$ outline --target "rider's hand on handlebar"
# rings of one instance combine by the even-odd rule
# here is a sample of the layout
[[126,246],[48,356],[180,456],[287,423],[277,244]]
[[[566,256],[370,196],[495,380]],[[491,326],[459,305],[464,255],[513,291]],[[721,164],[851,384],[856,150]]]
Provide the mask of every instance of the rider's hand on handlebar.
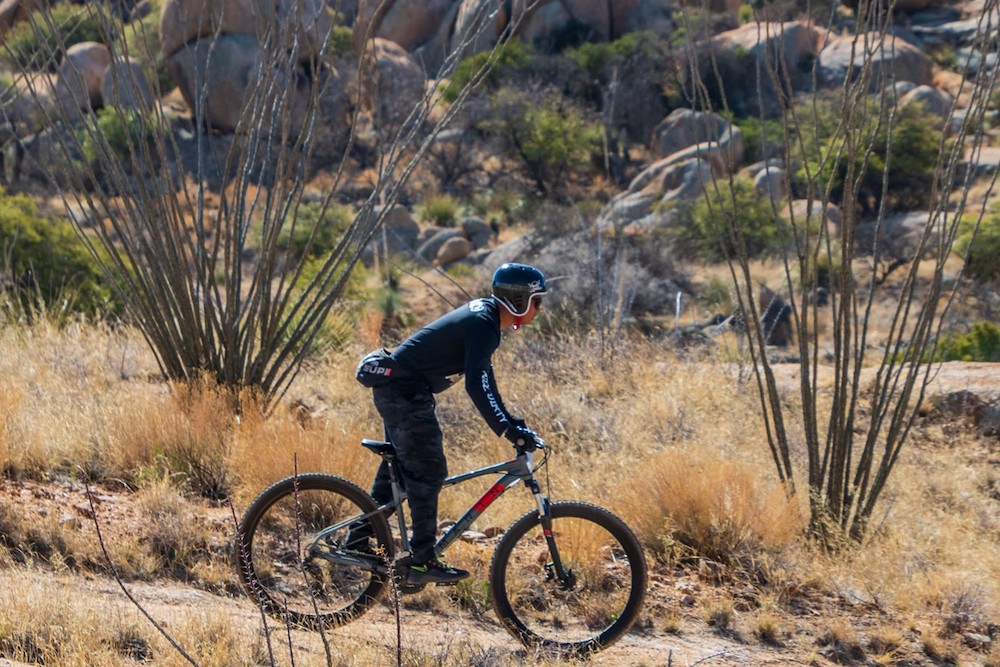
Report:
[[532,430],[523,425],[523,420],[520,426],[516,424],[510,427],[504,434],[507,439],[511,441],[519,453],[527,452],[544,448],[544,441]]

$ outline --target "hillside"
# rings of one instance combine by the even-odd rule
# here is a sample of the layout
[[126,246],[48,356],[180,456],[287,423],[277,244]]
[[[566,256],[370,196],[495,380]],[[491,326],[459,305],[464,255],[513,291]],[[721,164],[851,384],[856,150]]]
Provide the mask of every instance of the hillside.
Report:
[[[347,666],[762,665],[1000,666],[1000,105],[996,0],[861,0],[836,3],[640,0],[541,0],[529,3],[474,0],[117,0],[105,3],[1,1],[0,21],[0,666],[255,665]],[[236,519],[268,484],[297,472],[334,472],[367,489],[377,462],[357,442],[383,433],[376,411],[351,374],[363,352],[398,341],[456,304],[487,293],[491,273],[503,262],[528,262],[546,272],[551,288],[539,318],[523,331],[507,332],[493,362],[505,401],[547,440],[551,456],[539,477],[553,499],[579,499],[612,509],[637,533],[651,570],[645,606],[633,630],[609,649],[577,662],[527,651],[500,626],[490,604],[487,570],[499,533],[533,505],[518,488],[491,508],[446,556],[474,573],[468,583],[401,597],[398,623],[390,596],[361,618],[326,635],[289,628],[262,615],[241,587],[234,556]],[[451,473],[506,459],[511,448],[488,430],[459,387],[438,400]],[[487,488],[474,483],[442,494],[440,518],[452,521]]]

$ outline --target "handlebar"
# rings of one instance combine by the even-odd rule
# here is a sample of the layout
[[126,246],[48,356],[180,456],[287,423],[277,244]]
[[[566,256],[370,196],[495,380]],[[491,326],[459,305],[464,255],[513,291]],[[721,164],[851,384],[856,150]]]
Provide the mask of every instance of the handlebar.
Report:
[[536,436],[532,443],[520,444],[513,445],[518,453],[531,453],[537,450],[545,450],[545,442],[541,438]]

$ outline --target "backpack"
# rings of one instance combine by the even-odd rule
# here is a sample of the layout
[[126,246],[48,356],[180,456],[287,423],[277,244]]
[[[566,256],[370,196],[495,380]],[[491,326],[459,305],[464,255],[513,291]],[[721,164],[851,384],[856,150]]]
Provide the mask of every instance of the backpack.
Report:
[[382,387],[388,384],[397,367],[389,352],[384,347],[367,353],[361,360],[356,370],[356,379],[364,386],[370,388]]

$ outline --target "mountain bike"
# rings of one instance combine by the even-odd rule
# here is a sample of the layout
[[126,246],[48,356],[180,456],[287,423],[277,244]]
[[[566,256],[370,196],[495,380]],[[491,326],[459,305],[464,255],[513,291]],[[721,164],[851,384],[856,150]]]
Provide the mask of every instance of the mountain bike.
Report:
[[[497,498],[512,487],[522,483],[534,496],[536,507],[517,519],[496,542],[488,577],[492,606],[505,629],[527,646],[562,653],[583,654],[605,648],[629,630],[641,610],[647,583],[647,566],[641,545],[626,524],[608,510],[586,502],[548,500],[535,476],[535,451],[519,451],[514,459],[446,478],[445,488],[485,475],[498,474],[499,478],[434,544],[437,556],[447,550]],[[413,592],[423,587],[406,585],[402,557],[410,552],[404,511],[394,511],[400,558],[386,514],[401,508],[406,499],[405,483],[397,472],[394,447],[388,441],[363,440],[361,444],[388,463],[394,500],[380,506],[361,487],[337,476],[320,473],[298,474],[272,484],[255,499],[242,517],[237,544],[241,579],[251,598],[279,620],[308,628],[335,627],[357,619],[375,603],[394,577],[400,592]],[[375,544],[367,550],[348,549],[348,532],[366,527]],[[537,449],[546,452],[538,468],[546,464],[549,452],[540,441]]]

